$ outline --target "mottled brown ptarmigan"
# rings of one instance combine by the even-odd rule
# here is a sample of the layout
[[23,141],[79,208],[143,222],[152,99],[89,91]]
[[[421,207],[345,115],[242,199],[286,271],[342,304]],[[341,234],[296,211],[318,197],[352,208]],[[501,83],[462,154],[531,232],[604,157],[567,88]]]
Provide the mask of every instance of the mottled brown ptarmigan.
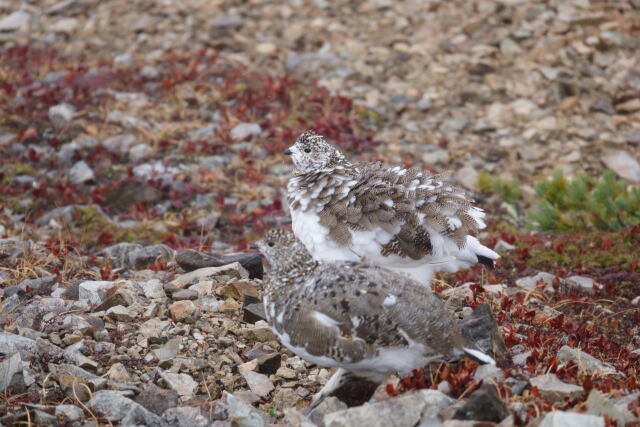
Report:
[[304,244],[315,259],[329,261],[355,261],[364,260],[408,275],[429,287],[434,271],[453,272],[479,263],[492,267],[499,255],[479,242],[474,234],[485,226],[484,213],[463,190],[453,185],[445,174],[431,175],[417,168],[406,169],[398,167],[388,168],[379,163],[351,164],[338,149],[325,141],[324,137],[305,131],[285,153],[292,156],[295,172],[288,182],[287,191],[294,233]]
[[290,232],[273,229],[256,243],[270,266],[265,286],[263,301],[267,319],[273,330],[285,347],[306,360],[321,366],[340,368],[314,399],[314,405],[342,384],[349,374],[380,383],[392,372],[404,375],[433,361],[450,361],[465,356],[482,363],[495,363],[493,359],[478,349],[462,335],[456,321],[440,299],[427,289],[410,278],[381,267],[364,263],[348,261],[327,263],[314,260],[301,242]]

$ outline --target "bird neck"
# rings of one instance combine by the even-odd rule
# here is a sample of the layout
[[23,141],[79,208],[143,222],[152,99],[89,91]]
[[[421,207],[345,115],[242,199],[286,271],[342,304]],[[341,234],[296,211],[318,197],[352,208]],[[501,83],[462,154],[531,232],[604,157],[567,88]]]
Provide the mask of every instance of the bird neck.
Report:
[[291,256],[278,265],[272,267],[269,271],[269,276],[270,288],[291,287],[304,283],[305,279],[314,272],[318,265],[318,263],[312,259],[310,255],[304,254],[306,256]]

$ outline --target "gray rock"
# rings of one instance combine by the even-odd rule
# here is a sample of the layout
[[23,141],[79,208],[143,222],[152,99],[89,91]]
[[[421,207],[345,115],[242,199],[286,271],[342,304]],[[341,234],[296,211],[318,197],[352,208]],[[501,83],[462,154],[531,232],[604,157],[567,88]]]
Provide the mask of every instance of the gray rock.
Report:
[[606,375],[617,374],[617,372],[613,366],[607,363],[603,362],[589,354],[579,349],[570,347],[565,345],[558,351],[557,355],[558,361],[563,362],[574,361],[578,366],[579,371],[589,374]]
[[495,365],[487,364],[486,365],[482,365],[478,367],[474,375],[474,378],[481,380],[495,379],[499,381],[504,380],[505,376],[503,371]]
[[9,32],[19,30],[25,28],[29,23],[30,18],[30,14],[22,10],[18,10],[0,20],[0,32]]
[[74,184],[83,184],[89,181],[92,181],[96,178],[93,171],[84,160],[82,160],[75,163],[68,173],[69,177],[69,181]]
[[15,352],[9,357],[0,362],[0,392],[10,391],[14,392],[23,392],[26,388],[25,377],[23,371],[23,363],[19,353]]
[[236,29],[242,27],[244,21],[242,17],[235,15],[223,17],[216,20],[212,23],[212,28],[215,29],[232,29],[230,28]]
[[50,107],[48,111],[48,116],[51,121],[54,125],[58,127],[62,127],[66,125],[72,121],[74,117],[76,112],[75,107],[67,103],[63,103]]
[[203,416],[200,408],[188,406],[190,407],[184,407],[170,408],[165,411],[162,416],[168,427],[180,427],[184,426],[195,427],[205,427],[209,426],[209,422],[206,417]]
[[172,299],[177,301],[180,300],[197,300],[199,296],[198,291],[194,289],[182,289],[177,291],[172,294]]
[[138,332],[143,336],[149,340],[149,342],[159,342],[162,336],[164,331],[168,329],[172,324],[168,321],[163,321],[157,317],[149,320],[139,325]]
[[640,144],[640,130],[636,129],[637,130],[633,130],[627,137],[627,142],[631,144]]
[[55,410],[55,415],[58,422],[63,423],[73,423],[81,420],[84,416],[83,410],[74,405],[66,404],[62,404],[60,405],[56,405]]
[[517,286],[528,291],[536,291],[538,282],[545,284],[544,291],[550,292],[554,291],[552,284],[555,277],[554,275],[544,272],[540,272],[535,275],[522,278],[515,280],[516,287]]
[[128,308],[121,305],[117,305],[108,309],[106,313],[107,317],[117,321],[127,322],[131,322],[136,318],[135,314],[131,312]]
[[522,50],[518,44],[513,40],[509,38],[506,38],[500,41],[500,49],[503,54],[507,56],[515,56],[521,53]]
[[506,353],[506,346],[503,340],[501,331],[494,317],[490,307],[486,302],[478,305],[471,315],[460,321],[460,326],[463,334],[485,353],[499,355]]
[[170,408],[178,406],[179,400],[179,394],[173,390],[161,388],[152,383],[147,383],[141,393],[134,400],[142,406],[157,415],[161,415]]
[[587,294],[591,295],[595,293],[594,282],[592,278],[584,276],[573,276],[566,278],[563,284],[563,289],[566,292],[575,292]]
[[582,394],[585,390],[580,386],[570,384],[563,382],[554,374],[545,374],[529,379],[531,385],[537,387],[542,397],[552,402],[557,401],[562,401],[567,396],[573,398]]
[[233,140],[238,141],[242,141],[249,137],[261,134],[262,130],[261,126],[257,123],[239,123],[231,129],[230,135]]
[[146,144],[137,144],[130,149],[129,154],[129,159],[134,163],[138,163],[152,156],[154,151],[152,147]]
[[159,348],[153,350],[153,351],[157,358],[161,361],[167,360],[171,360],[176,357],[180,349],[180,346],[182,342],[182,338],[178,337],[169,340],[166,344]]
[[148,79],[155,79],[159,77],[160,73],[155,67],[149,65],[145,65],[141,70],[140,73],[142,76]]
[[234,263],[218,267],[212,267],[202,268],[177,276],[170,284],[179,288],[183,288],[196,283],[203,279],[215,278],[219,276],[231,276],[239,279],[248,278],[249,275],[246,269],[238,262],[234,262]]
[[85,348],[86,345],[84,340],[81,340],[72,345],[65,348],[64,351],[64,358],[69,362],[74,364],[79,367],[83,369],[88,369],[95,370],[99,365],[98,363],[91,359],[85,356],[82,352]]
[[9,355],[18,352],[23,360],[30,360],[38,353],[39,349],[37,342],[35,340],[15,334],[4,332],[0,332],[0,354]]
[[572,427],[576,426],[585,427],[604,427],[605,425],[604,418],[597,416],[581,414],[572,412],[554,411],[547,414],[538,426],[539,427]]
[[587,408],[586,413],[591,415],[602,416],[606,415],[618,423],[616,425],[623,426],[635,420],[635,418],[628,409],[619,406],[609,399],[601,392],[599,390],[593,389],[589,394],[586,403]]
[[601,112],[608,114],[614,114],[614,108],[611,99],[607,96],[599,96],[593,103],[590,108],[594,111]]
[[249,272],[249,279],[257,278],[261,279],[263,274],[263,266],[261,256],[256,252],[250,252],[227,255],[221,255],[214,253],[207,253],[196,251],[191,249],[187,249],[176,254],[176,261],[180,267],[187,271],[191,271],[202,268],[211,267],[218,267],[238,262]]
[[198,386],[197,382],[188,374],[182,374],[171,372],[165,371],[161,371],[160,374],[161,378],[166,382],[168,386],[179,394],[183,399],[187,399],[193,396]]
[[615,172],[619,176],[625,179],[635,182],[640,182],[640,163],[624,150],[609,150],[601,157],[602,161],[607,167]]
[[485,382],[480,388],[472,393],[465,404],[455,412],[453,419],[463,420],[488,421],[498,423],[509,416],[509,412],[505,403],[501,400],[495,387],[493,384]]
[[423,419],[437,419],[441,410],[455,401],[437,390],[420,390],[414,392],[406,393],[396,398],[371,404],[367,403],[363,405],[328,414],[324,418],[324,423],[326,427],[354,426],[358,425],[374,427],[378,426],[403,425],[418,425]]
[[100,304],[106,296],[108,290],[115,286],[115,282],[111,281],[84,281],[79,286],[79,300],[83,300],[87,301],[91,304]]
[[166,298],[166,294],[164,290],[163,286],[158,279],[152,279],[145,282],[140,282],[138,283],[143,290],[145,297],[149,299],[161,299]]
[[304,52],[306,53],[292,53],[287,56],[286,63],[286,68],[290,71],[308,72],[321,67],[335,67],[340,65],[340,59],[336,56],[330,53]]
[[92,398],[86,404],[91,410],[113,422],[118,422],[122,425],[143,425],[153,427],[162,427],[164,423],[160,417],[144,408],[143,406],[124,396],[121,392],[113,390],[102,390],[93,394]]
[[250,390],[262,397],[268,396],[270,392],[274,390],[274,386],[270,379],[265,375],[250,370],[246,370],[241,373],[250,388]]
[[264,427],[268,423],[265,421],[266,416],[241,399],[225,391],[224,390],[222,399],[226,404],[227,407],[228,419],[232,426],[245,427]]

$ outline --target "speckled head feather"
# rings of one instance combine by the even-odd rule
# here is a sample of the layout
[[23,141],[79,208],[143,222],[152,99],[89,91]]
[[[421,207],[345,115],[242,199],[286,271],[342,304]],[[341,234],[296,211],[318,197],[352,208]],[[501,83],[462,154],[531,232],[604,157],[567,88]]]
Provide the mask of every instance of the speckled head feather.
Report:
[[336,148],[325,141],[324,137],[311,131],[308,131],[303,133],[298,137],[293,145],[289,148],[295,168],[299,173],[307,173],[337,166],[339,164],[346,162],[343,154]]
[[308,255],[301,255],[301,246],[291,234],[281,230],[267,233],[257,244],[274,268],[269,272],[263,299],[267,320],[285,347],[305,359],[322,366],[336,367],[373,381],[382,381],[388,374],[396,372],[406,374],[432,360],[451,360],[465,355],[483,363],[495,363],[491,358],[480,351],[462,335],[456,320],[441,300],[429,290],[407,277],[374,265],[351,262],[313,262]]

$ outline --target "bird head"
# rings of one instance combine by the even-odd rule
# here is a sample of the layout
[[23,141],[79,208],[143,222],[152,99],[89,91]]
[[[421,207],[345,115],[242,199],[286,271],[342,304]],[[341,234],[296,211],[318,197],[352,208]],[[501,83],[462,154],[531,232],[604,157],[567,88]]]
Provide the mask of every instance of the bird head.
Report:
[[283,153],[291,156],[295,167],[299,173],[307,173],[319,170],[330,168],[345,161],[344,156],[338,149],[326,142],[324,137],[311,131],[308,131],[303,133],[298,137],[293,145]]

